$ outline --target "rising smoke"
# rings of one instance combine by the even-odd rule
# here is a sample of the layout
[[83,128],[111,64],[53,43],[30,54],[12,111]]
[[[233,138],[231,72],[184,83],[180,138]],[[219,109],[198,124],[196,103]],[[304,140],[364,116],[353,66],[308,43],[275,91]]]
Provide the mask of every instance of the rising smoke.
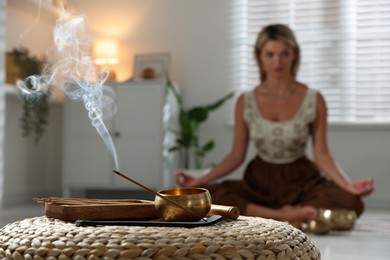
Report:
[[64,12],[56,23],[53,34],[54,40],[54,45],[51,51],[50,55],[55,56],[56,64],[46,67],[41,75],[32,75],[23,80],[18,81],[17,85],[24,99],[29,101],[32,105],[41,95],[48,94],[53,86],[62,86],[66,95],[73,100],[81,100],[84,104],[92,124],[102,138],[110,152],[113,158],[115,169],[119,169],[115,145],[111,136],[103,120],[113,115],[116,111],[115,98],[115,92],[110,88],[103,85],[110,74],[105,70],[98,70],[91,56],[91,47],[92,41],[87,28],[86,19],[84,16],[74,16],[66,12]]

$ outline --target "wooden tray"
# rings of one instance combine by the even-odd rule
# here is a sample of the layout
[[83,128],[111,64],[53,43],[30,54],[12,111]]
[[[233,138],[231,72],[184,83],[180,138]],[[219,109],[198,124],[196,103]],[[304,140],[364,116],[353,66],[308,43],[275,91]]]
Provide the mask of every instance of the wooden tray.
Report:
[[98,199],[68,198],[49,198],[45,199],[35,199],[35,201],[45,203],[45,216],[68,221],[74,221],[79,219],[98,220],[130,219],[149,219],[158,217],[157,213],[155,209],[154,202],[146,200],[126,199],[122,200]]

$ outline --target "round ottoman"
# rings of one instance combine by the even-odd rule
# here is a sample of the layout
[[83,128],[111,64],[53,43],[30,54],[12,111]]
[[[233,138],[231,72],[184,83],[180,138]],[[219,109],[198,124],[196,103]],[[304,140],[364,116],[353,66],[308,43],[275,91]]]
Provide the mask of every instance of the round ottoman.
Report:
[[0,259],[320,259],[320,252],[313,244],[308,236],[299,230],[285,223],[262,218],[241,216],[236,220],[224,220],[213,225],[193,228],[124,226],[112,226],[80,227],[72,223],[50,218],[44,216],[26,219],[9,224],[0,229]]

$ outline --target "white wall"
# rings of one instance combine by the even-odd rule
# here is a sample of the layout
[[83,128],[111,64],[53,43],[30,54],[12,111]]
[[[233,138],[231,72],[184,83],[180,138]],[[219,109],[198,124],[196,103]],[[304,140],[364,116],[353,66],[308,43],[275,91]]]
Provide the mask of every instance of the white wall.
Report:
[[[0,62],[0,88],[1,86],[1,82],[5,82],[5,56],[6,48],[5,44],[6,42],[6,26],[5,24],[7,11],[7,7],[6,2],[2,1],[0,4]],[[0,91],[0,206],[0,208],[3,203],[3,197],[4,193],[2,189],[4,185],[4,178],[3,174],[4,170],[4,138],[5,140],[4,131],[1,131],[1,129],[4,129],[5,121],[5,117],[4,113],[5,109],[5,95],[1,93],[4,91]]]
[[55,16],[47,11],[47,9],[43,7],[39,8],[39,5],[31,4],[29,0],[7,0],[7,18],[6,29],[7,27],[6,44],[7,50],[10,50],[14,47],[19,47],[21,46],[28,47],[30,53],[39,57],[43,56],[48,48],[52,45],[52,30],[55,20]]
[[[171,74],[173,79],[181,86],[185,104],[191,106],[207,103],[220,97],[231,88],[229,66],[232,61],[230,57],[231,49],[230,32],[232,5],[234,1],[218,0],[118,0],[69,0],[75,12],[85,14],[89,22],[94,37],[112,37],[119,40],[121,48],[121,64],[114,67],[120,80],[125,80],[132,75],[134,54],[145,53],[170,52],[172,56]],[[390,128],[373,129],[369,128],[331,128],[329,132],[329,141],[331,149],[340,163],[353,179],[370,175],[375,177],[377,181],[377,190],[367,201],[369,207],[382,207],[390,208],[390,191],[387,187],[390,183],[389,165],[390,137]],[[202,128],[203,139],[215,138],[217,146],[209,156],[210,161],[219,161],[230,149],[232,138],[232,126],[227,124],[228,110],[226,106],[211,115],[210,119]],[[242,167],[231,177],[239,177],[242,171]],[[248,154],[248,159],[253,156],[253,148]],[[12,22],[18,23],[18,19]]]
[[385,208],[390,209],[390,190],[388,187],[390,183],[390,127],[336,127],[330,127],[329,136],[329,141],[330,147],[340,164],[349,175],[353,179],[363,178],[367,176],[374,176],[376,184],[376,191],[370,196],[366,198],[367,207],[378,208]]

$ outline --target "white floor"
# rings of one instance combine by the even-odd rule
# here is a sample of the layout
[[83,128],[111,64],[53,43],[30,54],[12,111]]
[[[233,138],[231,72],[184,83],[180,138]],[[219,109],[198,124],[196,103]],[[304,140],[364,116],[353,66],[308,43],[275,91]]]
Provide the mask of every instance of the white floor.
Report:
[[390,259],[390,255],[388,250],[390,246],[390,211],[380,211],[368,210],[357,221],[353,231],[345,232],[332,231],[326,235],[309,235],[316,246],[320,249],[321,255],[323,260],[342,260],[346,259],[363,260],[384,260]]
[[[339,232],[333,231],[326,235],[309,235],[314,243],[320,250],[323,260],[342,260],[346,259],[363,260],[384,260],[390,259],[390,255],[388,250],[390,246],[390,211],[376,211],[370,210],[365,213],[357,222],[353,231],[349,232]],[[4,209],[0,209],[0,227],[12,222],[26,218],[44,215],[44,204],[32,204],[30,205],[25,205],[8,207]]]

